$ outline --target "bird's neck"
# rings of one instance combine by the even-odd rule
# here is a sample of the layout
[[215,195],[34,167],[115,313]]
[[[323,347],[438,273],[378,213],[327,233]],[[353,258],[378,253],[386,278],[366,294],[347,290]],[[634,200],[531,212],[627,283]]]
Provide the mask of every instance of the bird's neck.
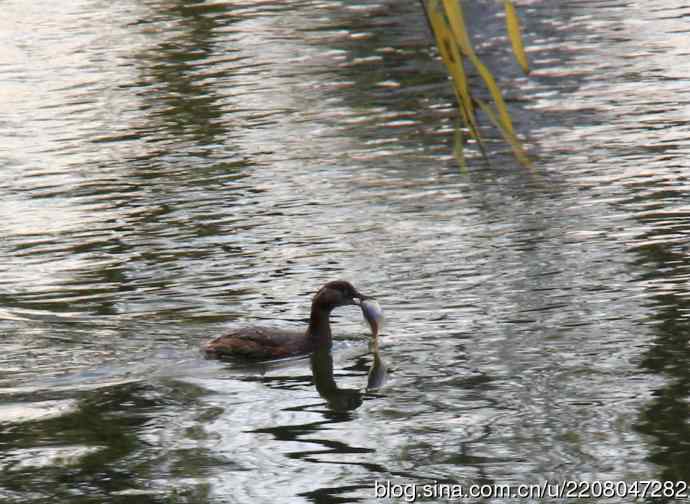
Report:
[[316,347],[330,347],[332,338],[329,320],[330,312],[331,310],[314,303],[312,306],[309,326],[307,332],[307,336]]

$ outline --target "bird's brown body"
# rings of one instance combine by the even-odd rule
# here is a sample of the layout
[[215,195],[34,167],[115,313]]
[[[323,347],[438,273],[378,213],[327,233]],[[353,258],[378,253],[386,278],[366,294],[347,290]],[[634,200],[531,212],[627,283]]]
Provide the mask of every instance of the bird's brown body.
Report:
[[320,348],[328,348],[333,344],[329,320],[331,311],[338,306],[349,305],[359,305],[368,297],[361,294],[350,284],[344,281],[335,281],[328,283],[317,292],[312,301],[309,325],[305,332],[289,331],[273,328],[252,326],[236,330],[212,340],[205,347],[206,354],[211,357],[224,357],[235,356],[261,360],[281,358],[310,353]]
[[246,327],[231,332],[217,338],[207,344],[205,348],[207,355],[220,357],[232,355],[255,359],[274,359],[309,353],[317,348],[304,333],[295,331],[285,331],[264,327]]

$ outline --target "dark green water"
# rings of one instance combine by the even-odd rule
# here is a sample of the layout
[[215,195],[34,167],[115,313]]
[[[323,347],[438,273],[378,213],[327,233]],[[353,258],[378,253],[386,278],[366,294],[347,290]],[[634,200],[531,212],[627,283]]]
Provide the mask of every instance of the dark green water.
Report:
[[[689,7],[681,2],[519,1],[533,73],[522,77],[511,57],[496,2],[466,2],[478,49],[504,88],[517,128],[538,160],[534,174],[522,169],[489,129],[491,167],[474,156],[469,173],[461,173],[453,156],[454,102],[416,2],[274,1],[229,3],[71,0],[53,2],[3,1],[0,30],[0,501],[11,503],[121,503],[376,502],[374,482],[538,484],[546,480],[690,480],[689,386],[690,248]],[[202,359],[199,345],[230,327],[255,322],[293,328],[304,324],[311,295],[322,282],[347,278],[363,291],[377,296],[388,317],[375,357],[357,310],[341,309],[334,318],[335,345],[332,354],[266,365],[223,364]]]

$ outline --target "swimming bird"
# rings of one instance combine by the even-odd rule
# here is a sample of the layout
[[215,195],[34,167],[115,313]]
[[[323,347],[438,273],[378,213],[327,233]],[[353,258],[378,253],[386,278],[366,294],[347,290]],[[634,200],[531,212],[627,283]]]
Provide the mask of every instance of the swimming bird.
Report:
[[260,360],[281,358],[310,353],[320,348],[330,348],[332,344],[332,336],[329,319],[331,311],[339,306],[355,305],[360,306],[373,331],[378,331],[378,321],[374,318],[380,315],[380,311],[364,310],[362,303],[371,298],[360,293],[348,281],[338,280],[327,283],[317,291],[312,300],[309,324],[305,331],[291,331],[282,329],[256,326],[241,328],[216,338],[205,345],[204,349],[207,356],[220,358],[234,356]]

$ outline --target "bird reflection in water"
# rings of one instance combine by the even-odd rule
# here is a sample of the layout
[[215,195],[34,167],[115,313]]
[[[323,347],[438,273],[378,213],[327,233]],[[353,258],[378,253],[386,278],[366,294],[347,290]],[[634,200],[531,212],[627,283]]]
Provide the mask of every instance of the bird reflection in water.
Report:
[[374,336],[370,343],[370,349],[373,357],[373,361],[368,373],[366,390],[338,387],[333,374],[333,357],[329,348],[321,348],[312,353],[310,358],[315,387],[320,396],[327,401],[329,408],[337,412],[342,412],[356,409],[362,405],[365,393],[379,389],[385,384],[387,373],[387,368],[380,355],[378,340],[378,336]]

